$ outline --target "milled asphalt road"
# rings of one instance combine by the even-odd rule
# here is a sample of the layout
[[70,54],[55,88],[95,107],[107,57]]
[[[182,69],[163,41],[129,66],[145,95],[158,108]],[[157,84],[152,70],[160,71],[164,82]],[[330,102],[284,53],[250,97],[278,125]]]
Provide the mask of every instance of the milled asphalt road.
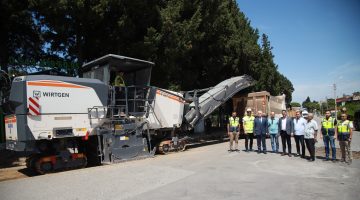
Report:
[[[325,162],[319,159],[312,163],[297,157],[289,157],[271,153],[265,154],[238,152],[227,153],[228,143],[220,143],[169,155],[117,164],[84,169],[27,178],[0,182],[0,199],[5,200],[9,199],[13,200],[62,199],[100,199],[104,200],[113,199],[234,199],[244,199],[248,200],[255,199],[324,199],[328,200],[349,199],[359,200],[360,191],[360,160],[354,160],[351,166],[340,163]],[[241,140],[241,147],[243,147],[243,140]]]

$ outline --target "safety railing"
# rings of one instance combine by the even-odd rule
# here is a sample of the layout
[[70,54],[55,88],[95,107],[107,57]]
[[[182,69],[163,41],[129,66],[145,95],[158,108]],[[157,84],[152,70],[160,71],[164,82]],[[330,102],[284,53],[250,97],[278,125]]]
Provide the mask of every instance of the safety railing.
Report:
[[139,117],[143,116],[147,117],[152,108],[151,109],[151,105],[155,100],[156,89],[152,87],[146,86],[114,86],[110,88],[108,106],[95,106],[91,108],[88,108],[89,119],[108,119],[112,121],[118,121],[122,120],[127,119],[131,116],[135,117]]

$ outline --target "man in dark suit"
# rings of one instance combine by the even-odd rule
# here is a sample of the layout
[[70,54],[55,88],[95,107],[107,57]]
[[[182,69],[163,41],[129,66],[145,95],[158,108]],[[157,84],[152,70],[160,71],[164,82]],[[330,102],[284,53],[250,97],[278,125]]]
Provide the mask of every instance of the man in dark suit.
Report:
[[[257,138],[258,153],[264,152],[262,153],[266,154],[266,136],[268,132],[267,119],[268,118],[264,117],[262,111],[258,111],[258,115],[256,119],[254,121],[254,132]],[[263,148],[261,152],[261,143]]]
[[293,127],[293,122],[291,118],[287,116],[287,112],[288,111],[284,110],[282,112],[283,117],[279,119],[279,127],[281,139],[282,140],[283,152],[281,155],[284,156],[286,153],[286,142],[288,146],[288,156],[291,157],[291,138]]

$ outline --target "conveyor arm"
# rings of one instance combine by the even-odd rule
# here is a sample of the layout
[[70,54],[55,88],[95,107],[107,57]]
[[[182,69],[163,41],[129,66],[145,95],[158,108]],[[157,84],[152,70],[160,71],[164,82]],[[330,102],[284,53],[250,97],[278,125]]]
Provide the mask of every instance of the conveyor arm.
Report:
[[255,81],[251,77],[247,75],[242,75],[244,76],[239,76],[228,79],[223,81],[215,86],[211,88],[205,90],[209,90],[199,97],[197,97],[197,94],[204,91],[204,89],[200,90],[189,91],[188,94],[192,94],[191,96],[193,102],[190,105],[190,109],[185,115],[185,119],[190,126],[190,127],[194,127],[200,119],[206,118],[220,106],[242,89],[244,89],[254,84]]

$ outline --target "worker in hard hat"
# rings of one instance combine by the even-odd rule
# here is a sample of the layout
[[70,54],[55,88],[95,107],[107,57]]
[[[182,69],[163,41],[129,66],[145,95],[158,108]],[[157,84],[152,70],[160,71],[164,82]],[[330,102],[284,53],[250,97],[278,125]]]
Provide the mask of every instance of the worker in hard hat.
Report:
[[[230,137],[230,142],[229,151],[239,151],[238,148],[238,142],[240,126],[239,117],[237,117],[237,113],[235,112],[233,112],[231,117],[229,118],[229,122],[227,127],[228,133],[229,139]],[[233,143],[235,140],[235,149],[233,149]]]
[[124,87],[125,85],[125,83],[123,77],[124,73],[122,72],[118,72],[115,78],[114,83],[113,85],[116,86],[120,87]]
[[[242,120],[243,124],[243,126],[245,137],[245,151],[248,152],[249,150],[252,151],[254,134],[254,122],[255,118],[256,117],[252,116],[252,112],[251,108],[248,108],[246,111],[246,116],[244,116]],[[250,141],[250,149],[249,146],[249,139]]]

